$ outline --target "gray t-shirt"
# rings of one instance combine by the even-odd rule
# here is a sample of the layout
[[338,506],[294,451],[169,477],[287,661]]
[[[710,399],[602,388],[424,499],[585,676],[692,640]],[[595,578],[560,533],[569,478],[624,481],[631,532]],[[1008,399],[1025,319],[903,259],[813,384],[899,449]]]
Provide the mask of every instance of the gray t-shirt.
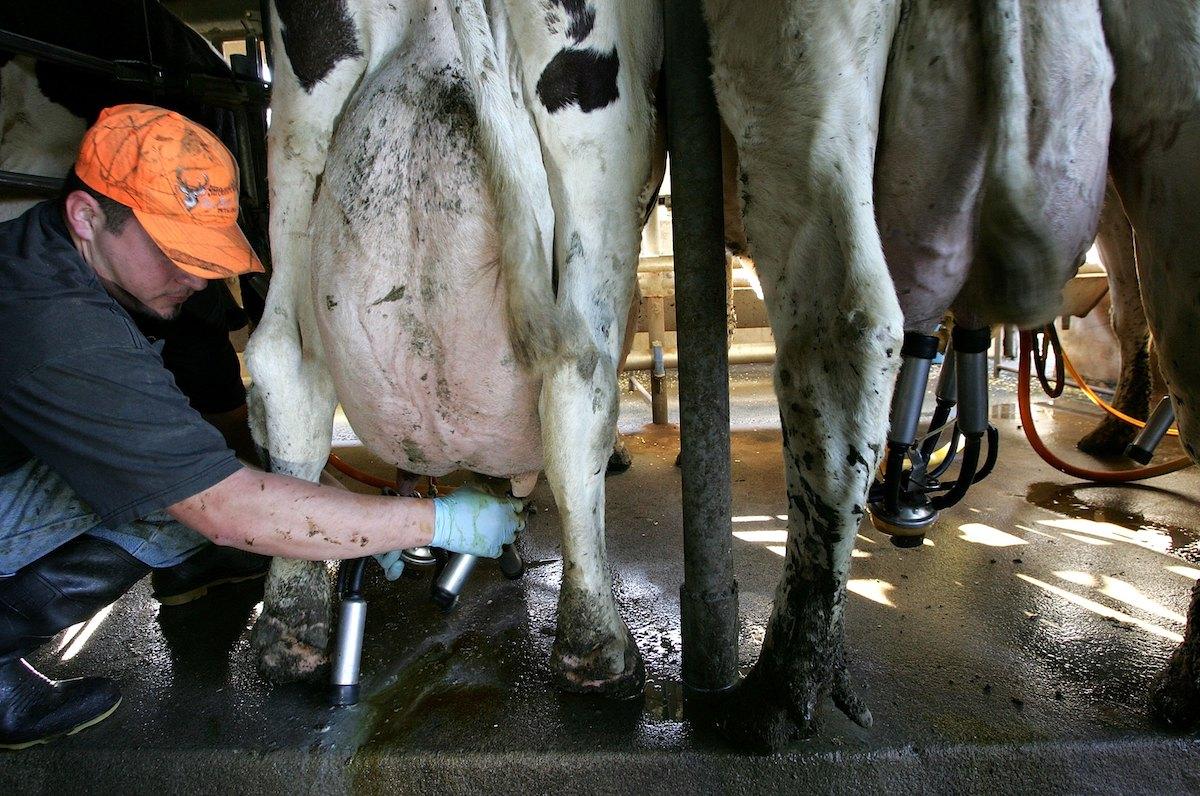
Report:
[[105,290],[92,270],[75,250],[56,205],[46,201],[0,227],[0,474],[11,472],[33,457],[55,469],[110,529],[152,514],[218,483],[241,467],[219,433],[190,407],[156,349],[136,327],[131,317]]

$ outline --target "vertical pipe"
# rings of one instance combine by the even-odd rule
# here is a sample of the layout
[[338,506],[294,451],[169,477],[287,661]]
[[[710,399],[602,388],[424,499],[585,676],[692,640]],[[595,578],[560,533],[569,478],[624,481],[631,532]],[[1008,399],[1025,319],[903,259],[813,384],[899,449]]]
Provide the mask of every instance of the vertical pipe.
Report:
[[1005,327],[1001,326],[999,335],[995,338],[993,348],[993,367],[992,378],[998,378],[1002,371],[1002,358],[1004,354],[1005,331]]
[[738,599],[732,559],[731,482],[722,182],[719,118],[710,77],[708,33],[698,0],[667,0],[665,7],[665,78],[672,192],[680,394],[684,581],[681,587],[681,624],[684,685],[696,690],[711,691],[730,687],[737,679]]
[[265,57],[265,66],[271,73],[273,83],[274,78],[274,68],[271,31],[271,5],[270,0],[260,0],[259,5],[261,36],[263,42]]
[[651,356],[653,352],[653,346],[655,342],[661,343],[665,349],[666,338],[665,305],[665,298],[661,295],[646,296],[644,305],[647,311],[647,329]]
[[663,349],[661,342],[655,341],[652,346],[651,392],[652,424],[663,425],[668,424],[668,406],[665,385],[665,366]]

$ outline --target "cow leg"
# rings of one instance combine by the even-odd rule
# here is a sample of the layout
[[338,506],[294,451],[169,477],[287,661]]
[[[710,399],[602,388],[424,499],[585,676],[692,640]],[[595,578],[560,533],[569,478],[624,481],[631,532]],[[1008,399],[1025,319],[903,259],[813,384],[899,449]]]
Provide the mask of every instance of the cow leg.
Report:
[[[292,58],[306,46],[302,35],[314,33],[276,13],[272,23],[273,51],[277,54],[268,155],[271,212],[270,226],[273,260],[272,280],[262,321],[247,345],[246,361],[254,383],[249,396],[252,432],[269,470],[316,482],[329,454],[336,399],[315,323],[310,288],[309,234],[312,203],[335,121],[366,64],[361,52],[321,47],[319,59]],[[250,641],[263,674],[278,681],[312,677],[324,666],[331,614],[330,592],[324,563],[276,558],[272,563],[265,587],[263,606]],[[341,13],[328,24],[354,27]],[[292,35],[286,47],[281,32],[285,27]]]
[[563,573],[552,662],[558,685],[568,691],[604,693],[620,697],[640,692],[644,676],[642,659],[631,636],[619,614],[611,585],[604,534],[605,504],[604,473],[612,451],[617,413],[617,360],[622,318],[631,296],[636,258],[636,228],[632,214],[625,225],[629,234],[610,239],[582,213],[572,214],[565,228],[589,255],[587,261],[568,264],[568,271],[560,276],[560,306],[571,328],[566,355],[545,373],[540,403],[546,476],[556,498],[562,524]]
[[[736,139],[743,172],[746,229],[761,280],[777,349],[775,384],[781,415],[789,511],[785,563],[758,661],[727,702],[724,731],[738,744],[773,750],[811,727],[818,703],[831,692],[838,707],[865,727],[871,714],[849,688],[843,632],[846,585],[854,539],[863,518],[866,490],[876,467],[887,428],[889,400],[897,367],[903,319],[882,253],[873,210],[872,174],[882,76],[896,16],[895,4],[855,2],[827,14],[818,2],[751,4],[713,1],[705,4],[713,38],[714,81],[723,116]],[[790,73],[804,74],[803,80],[779,79]]]
[[[1145,420],[1149,412],[1150,386],[1149,361],[1149,333],[1137,279],[1133,232],[1111,181],[1107,190],[1097,236],[1101,259],[1108,274],[1111,301],[1110,322],[1119,344],[1121,369],[1113,401],[1114,408],[1134,418]],[[1097,427],[1078,442],[1077,446],[1081,451],[1096,456],[1120,456],[1136,434],[1137,429],[1124,421],[1106,414]]]
[[[619,614],[611,585],[604,533],[604,471],[611,448],[617,407],[615,352],[593,345],[547,373],[543,386],[541,412],[546,474],[556,499],[562,524],[563,576],[558,607],[557,632],[551,660],[558,685],[568,691],[605,693],[620,697],[640,692],[644,675],[642,660],[634,642]],[[589,328],[593,323],[580,317],[580,323]]]
[[[640,692],[644,676],[642,658],[616,607],[604,538],[604,471],[613,447],[617,405],[617,368],[635,280],[641,218],[646,204],[653,130],[652,85],[660,54],[661,26],[655,4],[598,0],[583,6],[560,6],[571,19],[548,27],[544,8],[508,2],[513,39],[521,56],[522,80],[539,135],[554,213],[554,257],[557,274],[557,302],[563,340],[559,357],[546,367],[539,404],[546,476],[556,498],[562,525],[563,575],[552,664],[557,683],[565,690],[627,696]],[[561,71],[583,54],[599,59],[599,65]]]
[[625,472],[632,466],[632,457],[627,448],[619,429],[615,434],[614,444],[606,466],[606,475],[617,475]]
[[[302,267],[275,268],[263,321],[247,345],[247,365],[254,382],[249,394],[252,433],[269,471],[317,482],[331,447],[333,416],[336,403],[332,381],[324,362],[307,287],[307,263]],[[258,657],[260,672],[276,681],[286,681],[314,676],[324,665],[331,609],[329,590],[324,562],[273,559],[264,590],[263,609],[255,625],[250,644]],[[297,528],[295,534],[305,533],[307,529]]]
[[[1195,462],[1200,454],[1200,359],[1195,354],[1195,331],[1200,320],[1200,230],[1195,221],[1200,200],[1200,104],[1193,88],[1200,83],[1200,63],[1195,58],[1196,44],[1191,34],[1200,24],[1200,7],[1193,3],[1153,0],[1134,5],[1107,0],[1103,4],[1106,33],[1117,66],[1113,96],[1114,130],[1110,169],[1127,215],[1136,232],[1138,273],[1148,322],[1155,341],[1159,365],[1173,402],[1184,449]],[[1185,729],[1200,723],[1200,589],[1193,589],[1184,638],[1153,686],[1150,706],[1155,717],[1172,728]]]

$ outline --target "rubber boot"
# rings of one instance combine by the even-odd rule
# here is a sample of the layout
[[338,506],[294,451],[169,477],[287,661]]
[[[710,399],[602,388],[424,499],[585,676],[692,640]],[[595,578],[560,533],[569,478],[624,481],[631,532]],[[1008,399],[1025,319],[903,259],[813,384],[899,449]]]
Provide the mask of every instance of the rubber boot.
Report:
[[119,689],[109,678],[89,677],[51,681],[31,666],[24,658],[17,657],[0,665],[0,749],[22,749],[63,736],[74,734],[105,719],[115,711],[121,700]]
[[212,544],[205,546],[181,563],[169,568],[154,570],[151,576],[154,597],[165,606],[178,606],[203,597],[213,588],[226,584],[232,584],[264,577],[269,569],[271,557],[243,551],[239,549]]
[[150,569],[113,543],[82,535],[6,578],[0,578],[0,748],[20,749],[84,729],[111,715],[121,700],[116,684],[106,678],[90,677],[58,681],[44,677],[22,658],[65,628],[91,618],[98,610],[116,600],[146,574]]

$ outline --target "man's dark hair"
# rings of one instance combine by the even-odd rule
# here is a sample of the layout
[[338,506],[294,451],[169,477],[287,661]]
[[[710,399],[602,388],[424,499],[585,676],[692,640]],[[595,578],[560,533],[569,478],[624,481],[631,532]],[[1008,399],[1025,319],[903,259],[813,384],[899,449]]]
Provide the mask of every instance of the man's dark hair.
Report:
[[132,209],[96,191],[81,180],[73,168],[68,173],[56,201],[61,212],[66,213],[66,198],[75,191],[85,192],[96,200],[105,216],[105,230],[112,234],[120,234],[125,224],[133,215]]

